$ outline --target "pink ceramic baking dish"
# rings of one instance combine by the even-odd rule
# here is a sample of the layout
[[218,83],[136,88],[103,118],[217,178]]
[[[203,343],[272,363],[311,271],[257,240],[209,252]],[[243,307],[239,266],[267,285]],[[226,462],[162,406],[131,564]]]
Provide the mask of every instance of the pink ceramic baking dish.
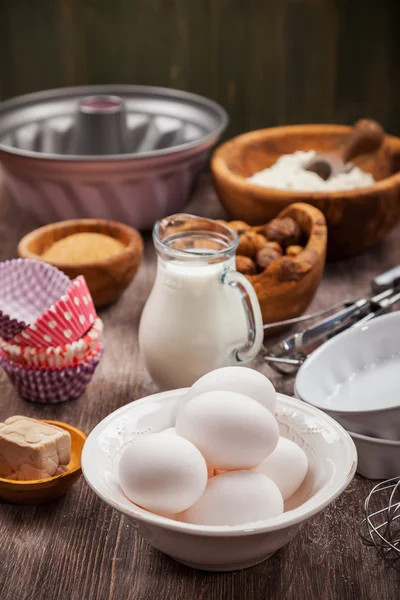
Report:
[[206,162],[209,151],[220,137],[228,122],[226,111],[211,100],[186,92],[154,87],[113,85],[67,88],[36,93],[9,100],[0,105],[0,155],[6,183],[19,207],[32,213],[43,223],[79,218],[95,218],[121,221],[139,229],[150,229],[156,220],[181,211],[188,199],[196,179]]

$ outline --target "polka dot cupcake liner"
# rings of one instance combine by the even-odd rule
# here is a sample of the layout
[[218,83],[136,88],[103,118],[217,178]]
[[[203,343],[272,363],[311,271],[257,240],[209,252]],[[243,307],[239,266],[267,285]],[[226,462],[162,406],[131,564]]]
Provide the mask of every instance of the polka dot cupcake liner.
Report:
[[0,351],[5,359],[17,364],[27,367],[54,368],[59,369],[76,365],[81,361],[86,359],[92,353],[98,350],[103,329],[103,323],[98,316],[94,322],[90,330],[78,341],[62,346],[37,348],[28,346],[24,347],[6,342],[0,340]]
[[72,284],[69,278],[55,267],[43,262],[29,259],[16,259],[0,262],[0,338],[7,341],[14,338],[31,324],[35,322],[37,318],[61,297],[67,293]]
[[12,342],[23,347],[27,346],[40,348],[45,347],[61,346],[79,340],[92,326],[96,317],[96,311],[84,277],[80,276],[73,280],[67,292],[63,295],[28,327],[14,338]]
[[100,345],[98,352],[92,356],[87,360],[82,362],[77,365],[63,369],[46,369],[28,368],[17,365],[0,356],[0,365],[6,372],[10,380],[16,389],[20,396],[27,400],[40,403],[48,403],[53,404],[63,402],[74,399],[82,395],[90,382],[103,354],[103,346]]

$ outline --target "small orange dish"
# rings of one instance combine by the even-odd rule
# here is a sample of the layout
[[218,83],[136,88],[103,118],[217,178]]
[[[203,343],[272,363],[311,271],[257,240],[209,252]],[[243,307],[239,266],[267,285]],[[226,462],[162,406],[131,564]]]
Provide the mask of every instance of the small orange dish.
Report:
[[17,481],[0,478],[0,499],[13,503],[29,505],[44,503],[58,498],[65,494],[79,478],[81,474],[81,455],[83,447],[87,437],[82,431],[66,423],[52,420],[42,420],[43,422],[57,426],[69,432],[71,436],[71,459],[66,472],[49,478],[38,480]]

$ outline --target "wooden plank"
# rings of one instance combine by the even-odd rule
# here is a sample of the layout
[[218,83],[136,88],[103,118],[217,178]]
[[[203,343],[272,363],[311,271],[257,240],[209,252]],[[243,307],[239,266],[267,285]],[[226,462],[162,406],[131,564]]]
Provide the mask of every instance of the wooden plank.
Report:
[[284,50],[285,60],[285,97],[287,105],[286,123],[313,122],[318,123],[335,121],[335,109],[334,102],[337,74],[336,59],[339,13],[336,4],[335,0],[320,2],[298,2],[288,1],[284,23],[285,46]]
[[3,98],[43,89],[61,86],[66,84],[65,70],[60,51],[60,20],[56,2],[42,2],[22,0],[1,0],[0,18],[6,33],[2,46],[1,62],[5,65],[5,76],[1,77],[3,85]]
[[399,77],[399,65],[400,41],[394,24],[400,19],[400,6],[396,0],[373,0],[362,4],[362,9],[359,2],[341,2],[340,21],[337,52],[338,76],[335,104],[338,121],[350,123],[363,116],[368,116],[380,120],[388,130],[398,134],[400,132],[398,115],[400,86]]
[[400,3],[396,0],[373,0],[369,2],[337,0],[254,0],[246,3],[241,0],[78,0],[1,0],[0,5],[0,54],[1,58],[0,97],[5,98],[31,91],[67,85],[114,83],[136,83],[177,87],[209,96],[224,105],[230,113],[231,123],[226,136],[252,129],[284,123],[315,122],[351,122],[362,116],[373,116],[393,133],[400,133],[400,93],[399,60],[400,41],[395,25],[400,19]]

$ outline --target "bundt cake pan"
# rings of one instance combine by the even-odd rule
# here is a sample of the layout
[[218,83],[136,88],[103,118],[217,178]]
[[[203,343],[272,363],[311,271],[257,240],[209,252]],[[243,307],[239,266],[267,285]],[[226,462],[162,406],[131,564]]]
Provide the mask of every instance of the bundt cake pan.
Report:
[[111,85],[67,88],[35,93],[8,100],[0,105],[0,156],[6,184],[20,208],[32,213],[43,223],[76,218],[100,218],[121,221],[142,230],[151,228],[156,220],[181,211],[186,203],[197,176],[203,168],[210,150],[220,137],[228,122],[226,111],[213,101],[187,92],[154,87]]

